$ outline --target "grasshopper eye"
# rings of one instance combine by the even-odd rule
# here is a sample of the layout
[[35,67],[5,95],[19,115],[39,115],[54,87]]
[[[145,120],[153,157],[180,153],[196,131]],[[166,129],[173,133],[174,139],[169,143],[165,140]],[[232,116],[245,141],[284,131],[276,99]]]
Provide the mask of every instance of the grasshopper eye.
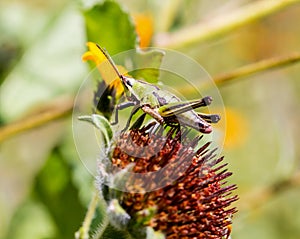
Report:
[[132,87],[134,82],[134,79],[130,78],[124,77],[124,79],[123,79],[126,86]]

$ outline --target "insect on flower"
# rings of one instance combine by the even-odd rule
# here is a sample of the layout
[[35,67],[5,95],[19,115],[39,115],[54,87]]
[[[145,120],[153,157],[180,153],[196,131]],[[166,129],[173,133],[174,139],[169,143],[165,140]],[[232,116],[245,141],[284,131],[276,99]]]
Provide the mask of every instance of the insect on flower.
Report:
[[[201,99],[188,101],[182,101],[175,95],[165,90],[161,89],[157,86],[144,81],[135,79],[121,74],[114,62],[105,50],[99,46],[96,45],[106,59],[110,64],[120,80],[124,88],[125,96],[127,101],[119,104],[115,106],[115,120],[112,124],[118,124],[118,111],[133,106],[132,111],[126,125],[125,129],[129,127],[132,117],[141,109],[144,113],[141,117],[142,121],[147,113],[149,115],[161,124],[165,124],[171,126],[181,125],[190,127],[199,131],[202,133],[211,133],[212,130],[211,123],[216,123],[220,120],[220,116],[215,114],[211,114],[197,113],[194,109],[207,106],[211,104],[212,98],[208,96]],[[103,104],[99,101],[98,108]]]

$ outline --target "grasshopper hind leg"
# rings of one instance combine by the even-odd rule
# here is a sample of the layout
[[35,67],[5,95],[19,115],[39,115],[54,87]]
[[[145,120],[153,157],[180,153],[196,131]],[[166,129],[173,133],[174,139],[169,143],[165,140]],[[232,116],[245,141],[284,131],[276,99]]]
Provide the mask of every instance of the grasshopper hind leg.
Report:
[[216,114],[210,114],[198,113],[197,111],[198,116],[202,118],[204,120],[209,123],[217,123],[219,122],[221,118],[220,115]]
[[152,117],[158,122],[161,124],[163,124],[165,121],[163,117],[156,111],[147,105],[143,105],[141,108],[145,113],[150,115]]

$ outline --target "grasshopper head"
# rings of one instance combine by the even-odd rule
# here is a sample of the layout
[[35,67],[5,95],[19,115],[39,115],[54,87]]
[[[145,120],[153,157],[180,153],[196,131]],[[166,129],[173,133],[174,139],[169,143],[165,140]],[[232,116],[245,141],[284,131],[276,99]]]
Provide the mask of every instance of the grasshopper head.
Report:
[[123,84],[127,90],[130,90],[133,86],[133,85],[135,82],[136,81],[132,78],[124,76],[122,76],[122,80],[121,78]]
[[121,78],[123,85],[125,89],[126,96],[130,98],[130,97],[134,97],[133,87],[136,81],[135,79],[129,77],[123,76]]

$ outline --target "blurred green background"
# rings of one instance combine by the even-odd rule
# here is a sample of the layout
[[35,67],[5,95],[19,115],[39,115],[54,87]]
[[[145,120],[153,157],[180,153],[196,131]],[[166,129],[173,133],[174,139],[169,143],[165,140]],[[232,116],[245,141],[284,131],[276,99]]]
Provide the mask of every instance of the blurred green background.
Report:
[[[240,199],[235,205],[240,211],[234,216],[232,238],[245,239],[255,238],[274,239],[278,238],[297,239],[300,234],[300,182],[299,171],[300,153],[298,145],[300,138],[300,80],[300,62],[275,69],[264,71],[221,85],[219,89],[224,101],[226,113],[226,139],[222,153],[229,164],[229,169],[234,173],[230,181],[237,184]],[[96,1],[81,1],[1,0],[0,8],[0,125],[4,126],[53,109],[68,107],[89,71],[87,64],[81,61],[81,56],[86,50],[86,34],[83,7],[92,6]],[[0,238],[14,239],[39,238],[73,238],[74,233],[80,226],[93,191],[93,178],[79,160],[72,136],[71,114],[67,112],[67,116],[5,139],[0,142]],[[260,1],[232,0],[227,1],[215,0],[148,0],[123,0],[113,4],[114,8],[104,8],[98,36],[105,42],[109,42],[107,48],[111,54],[134,47],[135,25],[141,39],[140,46],[159,46],[168,47],[168,42],[163,44],[166,34],[175,33],[201,22],[208,23],[216,19],[225,19],[238,9]],[[184,45],[169,46],[193,58],[207,70],[212,76],[231,71],[241,66],[268,58],[288,55],[300,51],[300,33],[298,23],[300,19],[300,2],[273,11],[264,17],[208,39]],[[129,17],[133,20],[127,24]],[[270,0],[270,4],[277,2]]]

